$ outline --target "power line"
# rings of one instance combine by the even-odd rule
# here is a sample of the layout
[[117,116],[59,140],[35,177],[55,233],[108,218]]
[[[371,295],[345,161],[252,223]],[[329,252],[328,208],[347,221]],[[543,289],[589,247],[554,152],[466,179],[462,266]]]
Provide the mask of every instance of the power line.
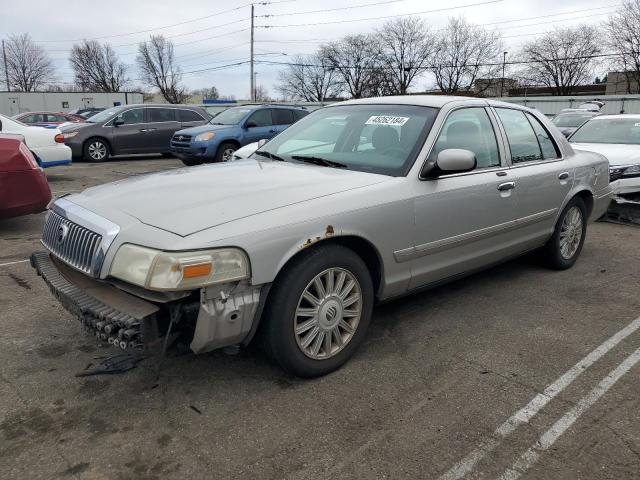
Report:
[[384,0],[370,3],[340,7],[326,9],[314,10],[299,12],[284,13],[272,14],[261,15],[255,16],[258,18],[264,18],[286,16],[291,16],[308,14],[329,12],[354,9],[380,5],[404,2],[409,0]]
[[376,20],[417,15],[462,9],[471,7],[488,5],[502,2],[504,0],[488,0],[482,2],[474,3],[452,7],[448,7],[423,11],[402,14],[398,14],[364,18],[356,19],[321,22],[279,25],[266,25],[256,26],[256,28],[279,28],[290,27],[311,26],[335,24],[351,23],[365,21]]

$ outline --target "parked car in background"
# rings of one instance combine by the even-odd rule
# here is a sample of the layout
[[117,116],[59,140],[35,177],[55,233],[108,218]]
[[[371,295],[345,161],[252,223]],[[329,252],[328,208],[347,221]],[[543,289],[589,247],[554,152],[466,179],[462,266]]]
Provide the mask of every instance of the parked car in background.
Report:
[[54,128],[65,123],[75,123],[84,122],[85,118],[80,116],[57,112],[26,112],[14,116],[13,118],[27,125],[44,127],[49,128]]
[[0,134],[0,219],[4,219],[44,211],[51,198],[51,193],[45,174],[37,163],[35,158],[25,143],[21,135],[5,134]]
[[0,115],[0,132],[14,134],[22,135],[26,144],[34,155],[39,165],[44,168],[59,165],[69,164],[72,160],[71,149],[64,144],[64,136],[58,128],[47,129],[40,127],[26,125],[19,121]]
[[308,115],[308,111],[297,107],[291,107],[272,105],[245,105],[229,108],[212,118],[208,124],[198,127],[177,131],[171,140],[170,149],[171,153],[181,159],[185,165],[195,165],[205,163],[230,161],[235,151],[246,144],[255,142],[262,139],[270,139],[304,116]]
[[553,117],[552,121],[565,137],[569,137],[578,128],[583,124],[592,118],[599,115],[598,111],[576,110],[562,112],[554,117]]
[[92,116],[83,123],[65,126],[61,129],[65,136],[65,143],[72,149],[73,157],[95,162],[106,161],[111,155],[154,153],[168,153],[170,149],[170,141],[174,133],[181,129],[205,124],[209,118],[206,112],[198,107],[179,105],[157,105],[141,104],[115,107],[107,109]]
[[88,108],[81,108],[72,110],[67,113],[74,115],[79,116],[80,116],[86,119],[106,109],[104,108],[95,108],[92,107]]
[[[93,188],[55,200],[44,225],[43,243],[47,251],[34,253],[30,261],[61,303],[104,340],[123,348],[156,342],[169,332],[191,337],[191,349],[197,353],[246,344],[257,334],[271,358],[292,374],[308,377],[326,374],[345,363],[364,340],[375,303],[448,281],[535,249],[552,269],[569,269],[579,257],[589,221],[602,215],[610,201],[607,159],[597,153],[576,151],[542,114],[517,105],[481,99],[415,95],[346,101],[315,111],[266,143],[248,159],[147,175]],[[251,112],[229,111],[234,127],[256,113],[277,109],[252,107]],[[512,291],[514,303],[525,293]],[[100,290],[100,300],[90,293]]]
[[618,197],[633,197],[640,203],[640,114],[620,114],[618,115],[603,115],[592,118],[573,133],[569,140],[576,149],[596,152],[605,156],[609,161],[609,171],[611,186],[614,194]]

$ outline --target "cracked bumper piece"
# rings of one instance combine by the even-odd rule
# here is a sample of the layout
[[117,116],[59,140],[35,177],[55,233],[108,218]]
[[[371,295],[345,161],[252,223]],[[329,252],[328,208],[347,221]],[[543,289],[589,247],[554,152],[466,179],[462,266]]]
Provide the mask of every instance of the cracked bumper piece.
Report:
[[94,280],[52,258],[48,252],[34,252],[31,256],[31,265],[43,279],[53,294],[66,310],[79,319],[83,326],[99,338],[123,349],[128,348],[141,347],[157,339],[157,329],[156,318],[159,308],[154,304],[128,294],[108,284]]

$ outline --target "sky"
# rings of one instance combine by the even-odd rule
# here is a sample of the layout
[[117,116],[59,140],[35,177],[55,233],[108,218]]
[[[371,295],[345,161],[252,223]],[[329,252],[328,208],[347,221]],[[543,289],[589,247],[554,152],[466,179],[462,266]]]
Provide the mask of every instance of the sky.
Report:
[[[48,0],[0,0],[0,37],[5,38],[11,34],[27,33],[48,52],[54,63],[58,83],[73,82],[73,73],[68,62],[69,51],[74,43],[84,38],[110,43],[123,61],[129,66],[128,73],[133,85],[141,84],[135,65],[137,44],[153,34],[162,34],[174,42],[176,58],[183,71],[183,82],[190,89],[216,86],[221,95],[232,95],[240,99],[249,96],[250,8],[247,0],[182,0],[178,2],[161,0],[67,0],[61,3]],[[464,16],[468,21],[502,32],[507,57],[516,53],[522,44],[554,28],[582,24],[600,24],[619,6],[621,0],[450,0],[446,2],[415,0],[267,0],[255,5],[255,59],[287,63],[296,54],[311,54],[320,44],[352,34],[373,32],[392,16],[414,14],[423,19],[433,31],[444,27],[449,17]],[[265,87],[272,96],[277,96],[277,73],[283,66],[256,63],[257,84]],[[432,87],[430,78],[419,78],[412,90],[424,90]]]

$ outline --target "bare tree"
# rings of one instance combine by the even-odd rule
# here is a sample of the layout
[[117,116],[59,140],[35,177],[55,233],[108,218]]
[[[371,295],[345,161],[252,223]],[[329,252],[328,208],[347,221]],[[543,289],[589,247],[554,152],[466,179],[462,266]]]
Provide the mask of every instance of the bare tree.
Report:
[[335,96],[338,89],[337,77],[335,68],[327,64],[323,64],[323,59],[318,55],[310,55],[306,56],[297,56],[293,58],[293,62],[284,70],[280,71],[278,77],[279,81],[278,90],[285,98],[289,98],[295,100],[302,100],[312,102],[323,101],[328,97]]
[[218,89],[214,86],[210,86],[212,87],[197,89],[192,91],[193,96],[194,95],[201,95],[203,98],[211,100],[216,100],[219,98],[219,94]]
[[558,28],[523,46],[521,57],[527,64],[522,73],[524,78],[538,85],[544,85],[551,88],[554,95],[569,95],[573,93],[576,87],[588,81],[593,76],[594,56],[601,52],[600,42],[597,27],[586,25],[580,25],[575,27]]
[[497,61],[502,50],[502,43],[499,33],[468,23],[463,17],[458,18],[451,18],[447,26],[437,37],[436,47],[431,60],[431,69],[435,77],[436,84],[445,93],[455,93],[461,91],[469,91],[478,78],[491,78],[497,76],[500,66]]
[[175,60],[173,43],[169,40],[165,39],[162,35],[152,35],[148,42],[140,42],[136,62],[141,73],[144,81],[151,86],[157,87],[167,102],[175,104],[183,102],[187,97],[186,89],[181,83],[182,76],[180,69],[177,65]]
[[268,102],[272,100],[269,95],[268,90],[264,85],[258,85],[255,89],[255,101],[260,102]]
[[606,36],[606,43],[611,51],[617,53],[613,64],[617,67],[622,69],[625,73],[627,94],[637,92],[640,88],[640,0],[626,0],[609,19],[605,24]]
[[0,66],[3,80],[8,77],[9,84],[7,87],[13,90],[29,92],[41,89],[48,83],[54,80],[54,68],[51,60],[43,48],[35,44],[30,35],[25,33],[20,35],[11,35],[5,43],[6,57],[6,73],[4,67],[4,62],[0,62]]
[[127,84],[126,67],[118,58],[112,47],[108,44],[102,44],[95,40],[84,40],[79,44],[75,44],[72,48],[69,60],[73,70],[76,84],[83,90],[102,92],[118,92]]
[[416,77],[424,73],[435,50],[435,38],[428,30],[424,21],[417,17],[407,17],[387,21],[377,33],[382,47],[384,74],[383,78],[386,83],[386,88],[390,94],[406,94]]
[[380,78],[380,72],[383,67],[381,47],[376,39],[370,35],[359,34],[347,36],[341,40],[324,45],[319,52],[322,63],[333,67],[337,74],[338,81],[343,91],[353,98],[360,98],[378,95],[381,89]]

